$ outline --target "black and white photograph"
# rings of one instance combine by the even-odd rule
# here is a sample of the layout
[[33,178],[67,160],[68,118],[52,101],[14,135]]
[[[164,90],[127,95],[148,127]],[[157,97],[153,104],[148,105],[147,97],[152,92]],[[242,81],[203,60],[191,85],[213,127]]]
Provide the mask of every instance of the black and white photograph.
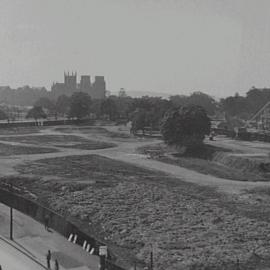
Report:
[[270,0],[0,0],[0,270],[270,270]]

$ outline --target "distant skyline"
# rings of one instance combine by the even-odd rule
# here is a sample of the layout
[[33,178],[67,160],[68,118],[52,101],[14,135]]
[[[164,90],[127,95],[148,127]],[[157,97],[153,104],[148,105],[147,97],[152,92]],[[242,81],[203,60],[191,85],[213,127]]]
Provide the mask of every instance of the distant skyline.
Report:
[[121,87],[129,91],[141,91],[174,94],[188,94],[194,91],[202,91],[216,97],[222,97],[238,93],[243,94],[253,86],[270,88],[270,1],[265,0],[116,0],[2,0],[0,3],[0,85],[8,85],[15,87],[26,85],[35,86],[44,86],[49,89],[54,81],[63,81],[63,71],[75,71],[79,74],[90,74],[93,80],[95,75],[104,75],[107,83],[107,89],[112,92],[117,92]]

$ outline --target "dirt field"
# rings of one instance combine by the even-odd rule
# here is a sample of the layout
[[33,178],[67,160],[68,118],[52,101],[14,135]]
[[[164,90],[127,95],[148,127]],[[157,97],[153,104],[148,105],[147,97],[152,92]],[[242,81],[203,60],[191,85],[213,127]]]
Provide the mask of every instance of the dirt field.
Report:
[[1,137],[0,139],[3,141],[15,142],[31,144],[39,144],[37,145],[44,144],[56,144],[65,142],[70,143],[87,142],[87,140],[83,138],[77,136],[71,135],[28,135],[26,136],[22,135],[24,136],[19,136]]
[[138,153],[147,155],[151,158],[163,162],[187,168],[206,175],[210,174],[211,175],[226,179],[242,181],[270,181],[270,158],[264,155],[260,156],[249,155],[248,153],[243,153],[238,150],[233,149],[233,145],[230,149],[228,144],[226,148],[222,148],[219,144],[207,144],[199,150],[193,153],[178,154],[176,149],[172,147],[167,147],[163,142],[158,144],[147,145],[137,149]]
[[[0,159],[0,172],[2,176],[2,182],[11,181],[27,196],[40,201],[55,210],[70,217],[89,230],[89,232],[104,240],[118,257],[118,262],[129,268],[136,259],[140,270],[148,263],[151,249],[153,248],[155,269],[159,270],[168,269],[264,269],[270,266],[270,214],[269,205],[270,201],[269,182],[246,182],[217,177],[187,169],[148,158],[143,154],[138,154],[136,148],[152,145],[156,145],[159,141],[141,138],[137,139],[132,137],[125,139],[128,134],[123,128],[118,133],[118,127],[110,126],[107,131],[105,127],[77,127],[73,130],[69,127],[57,129],[51,128],[42,130],[38,136],[32,135],[22,141],[20,135],[11,137],[11,142],[34,144],[61,145],[61,139],[70,140],[75,145],[88,143],[85,141],[113,143],[114,147],[102,149],[96,148],[92,150],[58,147],[59,152],[33,155],[26,153],[13,159]],[[13,175],[5,176],[1,167],[14,170]],[[231,150],[223,152],[230,154]],[[245,149],[243,145],[239,147]]]
[[115,178],[119,181],[126,176],[131,177],[131,176],[138,177],[144,177],[145,175],[149,178],[153,178],[158,176],[160,174],[154,172],[150,174],[148,170],[141,169],[132,165],[122,162],[116,161],[103,157],[96,155],[87,155],[81,156],[77,155],[75,156],[71,156],[47,159],[43,159],[32,162],[28,162],[24,164],[19,165],[15,168],[22,174],[30,174],[40,176],[56,176],[56,177],[76,179],[80,181],[86,178],[90,180],[104,180],[104,182],[112,182]]
[[[89,156],[71,156],[67,158],[60,158],[39,160],[30,164],[19,166],[20,173],[32,174],[34,179],[11,180],[19,187],[23,186],[43,202],[62,214],[67,215],[85,222],[86,226],[91,222],[91,232],[103,238],[115,250],[122,254],[128,254],[127,258],[134,259],[134,254],[142,264],[147,261],[150,250],[150,242],[154,247],[157,269],[202,269],[193,267],[212,265],[212,269],[220,269],[221,265],[226,265],[226,269],[234,269],[238,257],[243,267],[247,267],[247,261],[251,258],[254,248],[263,258],[267,257],[270,251],[270,247],[268,235],[270,235],[270,224],[261,218],[266,214],[264,206],[264,215],[252,216],[257,210],[257,205],[251,203],[247,212],[245,203],[238,198],[223,196],[211,188],[206,188],[180,181],[162,174],[140,169],[136,167],[101,157]],[[48,175],[52,177],[50,180],[42,181],[36,178]],[[268,220],[270,217],[270,209],[267,213]],[[74,184],[78,180],[78,185]]]
[[38,133],[42,130],[47,128],[39,127],[18,127],[20,128],[14,127],[10,127],[12,128],[1,128],[0,131],[0,135],[8,135],[27,134],[31,134]]
[[41,147],[22,146],[20,145],[12,145],[8,144],[0,143],[0,156],[8,156],[19,155],[23,155],[28,154],[26,155],[36,154],[49,153],[58,152],[58,150],[57,149]]

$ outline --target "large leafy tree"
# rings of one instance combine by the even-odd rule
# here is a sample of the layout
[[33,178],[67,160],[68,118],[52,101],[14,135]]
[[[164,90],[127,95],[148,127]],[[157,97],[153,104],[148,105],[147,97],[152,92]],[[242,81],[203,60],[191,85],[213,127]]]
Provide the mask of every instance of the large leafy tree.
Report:
[[43,119],[47,117],[46,113],[43,110],[41,106],[34,106],[33,108],[29,110],[26,116],[26,118],[32,118],[36,120],[41,119]]
[[38,106],[37,107],[39,106],[45,109],[46,109],[51,112],[51,111],[55,111],[55,103],[53,101],[46,97],[42,97],[40,98],[35,102],[34,106]]
[[193,92],[188,98],[188,104],[191,105],[196,105],[200,106],[204,108],[208,115],[214,115],[216,112],[218,107],[218,103],[215,100],[215,99],[208,95],[202,92]]
[[134,135],[138,130],[141,130],[143,133],[144,135],[145,131],[145,127],[146,127],[148,123],[147,122],[147,111],[145,109],[139,108],[141,109],[137,109],[133,114],[132,119],[132,124],[131,131]]
[[115,120],[118,116],[119,115],[116,103],[113,97],[109,97],[103,101],[101,105],[101,113],[105,115],[108,115],[110,120]]
[[184,146],[188,148],[196,147],[202,144],[205,136],[210,133],[210,120],[207,115],[206,111],[200,106],[190,105],[172,109],[165,115],[161,129],[161,132],[164,140],[168,145]]
[[57,113],[58,113],[63,116],[64,116],[69,113],[70,105],[71,101],[69,97],[65,95],[60,95],[62,96],[59,96],[56,102],[56,109]]
[[137,125],[136,122],[140,122],[140,127],[143,123],[146,126],[151,128],[151,130],[155,129],[159,130],[160,126],[161,119],[162,119],[165,113],[170,107],[170,102],[167,100],[163,99],[159,97],[151,97],[145,96],[141,98],[134,98],[132,106],[134,111],[132,115],[132,122],[134,123],[134,127],[138,126]]
[[34,106],[37,107],[42,107],[42,108],[48,115],[49,116],[55,116],[56,119],[57,117],[56,105],[55,102],[46,97],[41,97],[35,102]]
[[208,115],[214,115],[218,109],[218,103],[215,99],[208,95],[202,92],[198,91],[197,92],[193,92],[190,96],[180,95],[170,96],[170,101],[172,105],[176,108],[180,106],[196,105],[199,106],[203,107],[206,111]]
[[87,93],[81,92],[76,92],[71,96],[70,103],[69,117],[72,118],[74,118],[81,119],[90,115],[91,107],[91,98]]
[[9,118],[8,117],[6,113],[2,110],[0,108],[0,120],[4,120]]
[[268,102],[270,101],[270,89],[265,88],[261,89],[260,89],[253,87],[247,92],[246,96],[246,100],[248,105],[248,109],[249,113],[253,114],[257,112],[263,106]]
[[232,117],[236,116],[240,118],[244,118],[248,119],[250,116],[250,107],[247,102],[247,100],[245,97],[241,96],[237,93],[236,92],[235,96],[231,96],[224,99],[221,99],[221,104],[222,108],[226,114],[227,115],[231,117]]

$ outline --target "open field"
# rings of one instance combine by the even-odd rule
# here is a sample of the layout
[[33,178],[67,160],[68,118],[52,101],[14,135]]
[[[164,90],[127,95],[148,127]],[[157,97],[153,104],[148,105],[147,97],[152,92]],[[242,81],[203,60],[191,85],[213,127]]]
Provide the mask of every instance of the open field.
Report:
[[[107,130],[103,127],[66,127],[42,130],[38,136],[34,134],[27,136],[21,135],[9,137],[11,142],[59,146],[59,152],[37,155],[27,154],[14,163],[3,163],[16,170],[12,176],[2,177],[0,183],[11,182],[26,196],[39,201],[71,219],[85,228],[92,234],[106,242],[117,257],[119,262],[129,268],[136,259],[140,270],[149,262],[149,254],[153,245],[155,270],[202,269],[236,269],[262,269],[270,266],[270,212],[269,207],[270,199],[269,184],[265,182],[241,182],[236,180],[248,180],[248,178],[240,178],[238,170],[218,164],[214,167],[212,161],[216,156],[216,152],[221,152],[226,155],[243,153],[246,147],[233,141],[238,149],[231,149],[228,142],[217,143],[209,146],[196,157],[191,153],[182,158],[181,164],[174,161],[180,157],[174,152],[167,155],[164,147],[150,139],[129,137],[127,131],[122,138],[109,135],[118,134],[117,127],[111,127]],[[218,189],[219,182],[223,184],[227,182],[230,187],[229,191],[238,191],[224,193]],[[98,150],[99,141],[116,147]],[[78,145],[90,144],[89,150],[82,152]],[[224,178],[213,178],[209,181],[210,173]],[[173,159],[167,162],[174,165],[169,165],[161,157]],[[192,170],[178,170],[182,165]],[[163,162],[146,158],[145,154]],[[251,177],[250,170],[242,173]],[[173,172],[179,172],[171,175],[166,166]],[[193,184],[189,182],[189,177],[194,178]],[[135,151],[139,147],[141,155]],[[213,180],[218,182],[211,186]],[[148,166],[154,169],[149,171]],[[194,171],[200,172],[194,175]],[[250,188],[256,186],[255,190]]]

